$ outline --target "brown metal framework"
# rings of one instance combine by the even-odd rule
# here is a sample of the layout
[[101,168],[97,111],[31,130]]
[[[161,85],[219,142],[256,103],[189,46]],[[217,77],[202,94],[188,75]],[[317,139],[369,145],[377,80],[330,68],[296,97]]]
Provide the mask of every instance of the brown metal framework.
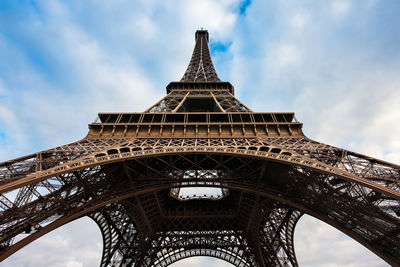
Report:
[[302,124],[296,121],[293,113],[255,113],[235,98],[232,84],[219,81],[210,56],[207,30],[196,31],[196,44],[188,69],[180,82],[172,82],[167,87],[167,96],[142,113],[100,113],[97,121],[89,125],[90,130],[85,138],[77,142],[5,162],[0,164],[0,261],[39,237],[77,218],[88,215],[97,223],[102,232],[104,245],[101,266],[166,266],[181,259],[193,256],[209,256],[219,258],[238,266],[298,266],[294,250],[293,236],[296,223],[303,214],[310,214],[352,237],[392,265],[400,265],[400,166],[311,140],[302,133]]

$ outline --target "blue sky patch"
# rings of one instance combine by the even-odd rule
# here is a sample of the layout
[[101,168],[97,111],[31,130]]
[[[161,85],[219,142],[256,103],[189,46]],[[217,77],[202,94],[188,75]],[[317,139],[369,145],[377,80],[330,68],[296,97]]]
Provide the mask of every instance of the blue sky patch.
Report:
[[244,15],[246,15],[246,11],[247,9],[251,4],[251,0],[244,0],[240,2],[239,7],[239,14]]
[[41,13],[40,12],[39,8],[36,2],[34,1],[30,1],[30,4],[37,13]]
[[30,1],[17,0],[13,1],[9,1],[5,0],[6,1],[0,1],[0,10],[4,10],[12,8],[15,9],[21,10],[21,8],[28,8],[33,7],[38,13],[39,11],[39,9],[36,2],[32,0]]
[[228,42],[224,43],[220,42],[210,42],[209,47],[210,45],[210,48],[211,54],[215,54],[217,52],[224,52],[228,51],[232,44],[232,42]]

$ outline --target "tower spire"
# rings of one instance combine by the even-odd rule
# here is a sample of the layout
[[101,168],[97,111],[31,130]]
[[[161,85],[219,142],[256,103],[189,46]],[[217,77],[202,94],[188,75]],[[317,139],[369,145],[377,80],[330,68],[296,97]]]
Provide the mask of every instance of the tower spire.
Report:
[[216,82],[220,81],[216,71],[213,65],[208,45],[209,39],[209,35],[207,30],[197,30],[195,34],[195,38],[196,42],[192,56],[192,57],[185,73],[180,82]]

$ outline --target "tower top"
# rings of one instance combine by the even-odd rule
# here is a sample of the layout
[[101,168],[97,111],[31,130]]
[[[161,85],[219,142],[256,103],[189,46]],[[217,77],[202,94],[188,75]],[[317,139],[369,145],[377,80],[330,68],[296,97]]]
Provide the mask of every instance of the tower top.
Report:
[[202,38],[206,38],[208,44],[209,40],[209,35],[207,30],[200,29],[202,30],[197,30],[195,34],[195,41],[197,41],[198,37]]
[[196,43],[194,49],[191,60],[185,73],[180,82],[219,82],[220,80],[213,65],[210,52],[208,45],[209,39],[209,35],[207,30],[197,30],[195,34],[195,39]]
[[222,82],[219,78],[213,64],[208,44],[209,42],[209,34],[207,30],[202,29],[196,31],[195,36],[195,45],[190,62],[182,78],[179,82],[171,82],[167,87],[167,94],[173,89],[190,89],[205,90],[216,89],[229,90],[230,93],[234,94],[234,87],[228,82]]

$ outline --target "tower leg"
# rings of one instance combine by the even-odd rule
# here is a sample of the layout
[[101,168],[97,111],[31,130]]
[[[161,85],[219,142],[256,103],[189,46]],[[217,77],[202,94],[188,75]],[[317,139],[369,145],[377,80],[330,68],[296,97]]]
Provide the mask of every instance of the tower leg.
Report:
[[115,204],[113,206],[95,213],[90,216],[98,225],[102,233],[103,239],[103,253],[100,266],[102,267],[111,266],[131,266],[135,264],[138,247],[138,232],[131,217],[124,212],[119,205]]

